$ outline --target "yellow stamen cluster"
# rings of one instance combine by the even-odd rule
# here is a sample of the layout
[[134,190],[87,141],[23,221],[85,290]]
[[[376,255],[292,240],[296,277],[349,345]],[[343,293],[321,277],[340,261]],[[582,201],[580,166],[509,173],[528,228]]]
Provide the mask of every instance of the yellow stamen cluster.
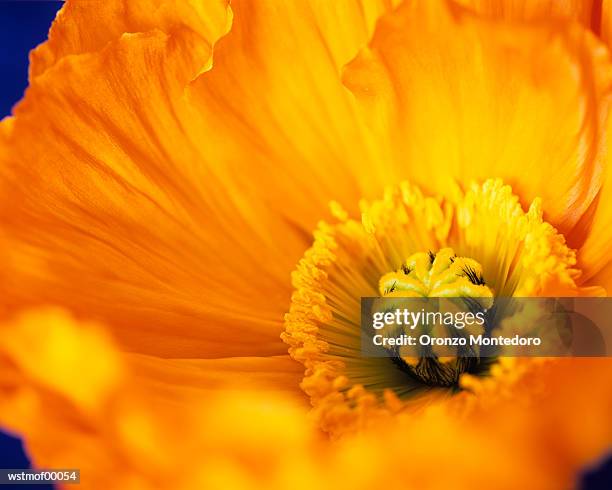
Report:
[[[419,367],[422,356],[385,358],[364,357],[361,350],[360,297],[408,297],[473,298],[483,307],[495,296],[548,296],[593,294],[598,292],[576,286],[575,253],[565,245],[563,236],[543,220],[538,200],[525,211],[510,187],[497,180],[489,180],[445,197],[427,195],[414,185],[404,182],[389,188],[381,200],[360,202],[361,220],[355,220],[336,202],[330,206],[335,223],[321,222],[314,234],[314,244],[304,255],[292,275],[294,290],[282,337],[289,346],[290,355],[306,368],[301,386],[311,399],[315,416],[323,430],[337,435],[368,426],[369,421],[389,416],[408,407],[412,410],[443,398],[469,384],[469,390],[481,379],[485,379],[496,365],[492,358],[481,358],[474,367],[461,354],[438,351]],[[438,251],[435,256],[424,251]]]

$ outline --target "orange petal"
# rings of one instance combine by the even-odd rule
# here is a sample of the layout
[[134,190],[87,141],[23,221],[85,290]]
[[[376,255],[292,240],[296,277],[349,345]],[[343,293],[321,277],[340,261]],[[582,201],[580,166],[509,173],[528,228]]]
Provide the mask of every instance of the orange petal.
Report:
[[[356,116],[353,99],[340,82],[340,70],[370,38],[376,19],[398,1],[366,1],[346,0],[330,2],[311,0],[288,2],[243,0],[231,4],[235,14],[232,32],[220,41],[215,52],[215,68],[198,78],[191,86],[189,96],[201,118],[196,135],[206,135],[211,143],[208,150],[216,161],[229,163],[223,169],[227,175],[234,175],[239,165],[241,191],[254,200],[262,199],[276,205],[285,219],[309,233],[326,212],[329,201],[333,199],[355,210],[354,203],[364,195],[377,195],[384,184],[395,180],[379,148],[372,146]],[[238,140],[248,154],[238,153],[233,145],[227,145],[228,135]]]
[[[586,285],[603,286],[607,291],[609,295],[612,291],[612,260],[610,256],[610,251],[612,247],[612,237],[610,231],[612,227],[612,170],[610,166],[610,155],[607,155],[603,184],[601,189],[586,215],[574,232],[574,241],[582,244],[578,251],[578,264],[583,273],[580,281]],[[608,126],[608,133],[612,135],[612,121]]]
[[99,0],[88,0],[87,2],[67,1],[59,13],[49,32],[49,40],[32,51],[30,59],[30,79],[41,74],[65,56],[99,51],[109,43],[118,39],[125,33],[137,33],[158,29],[170,35],[173,31],[187,28],[194,32],[210,51],[217,39],[227,32],[231,24],[232,14],[228,0],[207,0],[206,2],[166,0],[133,0],[129,2],[123,2]]
[[611,2],[607,0],[503,0],[452,0],[455,2],[484,15],[506,20],[519,21],[544,21],[552,19],[577,21],[601,38],[606,44],[610,45],[612,24],[611,13]]
[[206,359],[165,359],[137,354],[126,355],[126,360],[132,372],[141,379],[141,383],[149,389],[153,396],[162,400],[190,404],[194,397],[212,396],[216,391],[227,389],[256,389],[262,397],[283,395],[287,398],[293,398],[297,404],[305,404],[306,399],[299,387],[303,374],[303,368],[287,355],[263,358],[258,357]]
[[450,192],[454,180],[461,182],[498,177],[511,184],[524,204],[538,197],[543,198],[546,219],[564,231],[570,230],[591,203],[599,187],[601,169],[597,159],[601,143],[601,126],[606,113],[610,76],[607,51],[579,26],[555,22],[531,24],[519,24],[479,17],[461,8],[439,1],[430,2],[418,1],[405,4],[382,20],[370,46],[346,69],[345,82],[356,96],[381,147],[389,148],[388,158],[412,180],[435,192]]
[[525,21],[551,19],[552,18],[577,20],[587,27],[594,27],[597,33],[599,28],[594,23],[601,7],[599,0],[472,0],[454,0],[455,2],[486,15],[509,20]]
[[[376,17],[388,2],[309,2],[267,2],[237,3],[234,30],[221,43],[215,68],[184,88],[210,62],[211,46],[228,24],[218,8],[208,19],[208,8],[195,3],[174,11],[166,1],[160,8],[103,7],[93,32],[88,32],[93,6],[68,3],[58,18],[51,41],[40,52],[52,52],[33,64],[36,73],[24,101],[17,107],[14,120],[3,121],[1,158],[3,195],[0,214],[6,226],[1,246],[9,264],[0,274],[6,276],[3,306],[9,310],[28,304],[53,303],[107,321],[127,350],[170,357],[213,357],[285,354],[285,348],[279,339],[282,315],[289,300],[289,272],[307,245],[306,230],[315,225],[331,198],[357,203],[357,179],[374,189],[376,181],[350,100],[338,77],[339,66],[353,56],[372,30]],[[341,14],[353,20],[340,30],[335,21]],[[119,34],[125,28],[138,33]],[[219,17],[214,29],[207,25]]]
[[[5,248],[8,261],[5,303],[57,303],[114,324],[127,349],[181,356],[220,356],[226,353],[285,353],[278,337],[281,308],[275,303],[286,294],[281,283],[287,274],[281,265],[271,262],[261,271],[257,247],[268,247],[271,239],[262,231],[279,223],[254,222],[242,214],[224,186],[203,167],[202,156],[176,120],[184,87],[200,64],[198,40],[188,31],[175,31],[172,36],[156,31],[124,36],[97,53],[66,57],[34,80],[24,101],[17,107],[15,119],[5,127],[3,201],[0,211],[6,224]],[[227,333],[239,322],[241,334],[226,342]]]
[[612,2],[609,0],[602,0],[601,5],[601,19],[600,36],[609,47],[612,41]]

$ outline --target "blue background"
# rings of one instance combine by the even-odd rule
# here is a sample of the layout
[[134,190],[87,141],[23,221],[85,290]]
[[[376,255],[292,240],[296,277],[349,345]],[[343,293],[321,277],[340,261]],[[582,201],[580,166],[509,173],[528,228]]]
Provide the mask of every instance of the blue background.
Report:
[[[10,114],[12,106],[21,98],[27,85],[28,53],[33,48],[45,40],[50,25],[56,13],[63,4],[58,1],[0,1],[0,118]],[[0,468],[24,469],[29,467],[29,462],[23,450],[20,440],[7,434],[0,432]],[[30,489],[45,490],[53,490],[53,485],[2,485],[0,489],[16,488],[22,490]]]
[[[22,96],[27,84],[28,52],[46,39],[48,29],[57,11],[63,2],[55,1],[0,1],[0,118],[10,114],[12,107]],[[0,431],[0,468],[29,468],[28,458],[24,453],[20,440]],[[580,487],[583,490],[612,489],[612,458],[608,458],[584,473]],[[32,488],[40,490],[51,489],[51,485],[20,485],[14,487],[21,490]]]
[[27,83],[28,54],[31,49],[45,40],[50,25],[56,13],[63,4],[59,1],[0,1],[0,119],[10,113],[11,108],[22,96]]

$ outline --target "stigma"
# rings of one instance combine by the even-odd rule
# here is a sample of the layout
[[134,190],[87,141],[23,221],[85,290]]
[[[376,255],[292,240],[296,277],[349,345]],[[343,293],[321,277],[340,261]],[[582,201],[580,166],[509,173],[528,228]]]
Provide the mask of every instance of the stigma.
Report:
[[[374,302],[373,309],[379,308],[387,303],[389,298],[400,298],[446,298],[454,309],[464,310],[474,315],[481,315],[493,305],[494,292],[486,285],[481,265],[471,258],[457,256],[451,248],[444,248],[435,253],[431,251],[413,254],[404,261],[396,271],[386,273],[379,279],[379,294],[386,301]],[[480,361],[477,352],[467,352],[461,341],[464,335],[480,335],[484,333],[485,326],[481,323],[475,323],[463,330],[463,326],[459,329],[436,326],[430,331],[437,338],[445,341],[431,345],[425,344],[416,349],[412,346],[385,343],[385,348],[389,351],[392,362],[400,369],[427,385],[448,387],[457,386],[462,373],[468,373],[477,366]],[[418,326],[431,330],[425,321],[413,322],[409,329],[413,330]],[[388,333],[387,339],[397,335],[397,322]],[[431,307],[431,303],[423,300],[424,310]],[[423,311],[422,319],[427,318],[427,312]],[[384,330],[381,337],[385,337]]]

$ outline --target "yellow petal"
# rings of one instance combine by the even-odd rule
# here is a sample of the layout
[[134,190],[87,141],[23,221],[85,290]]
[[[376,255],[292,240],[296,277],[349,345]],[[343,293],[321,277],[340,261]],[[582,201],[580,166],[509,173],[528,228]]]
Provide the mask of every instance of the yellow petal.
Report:
[[97,409],[105,403],[108,396],[118,383],[122,375],[122,364],[113,344],[101,327],[85,323],[80,330],[68,315],[60,310],[43,310],[23,313],[7,328],[0,329],[3,357],[9,361],[11,368],[19,371],[20,375],[29,382],[47,390],[56,391],[85,410]]
[[389,148],[388,157],[410,179],[437,193],[452,190],[455,180],[461,182],[498,177],[512,185],[524,205],[537,197],[543,198],[545,218],[563,231],[570,230],[591,203],[599,187],[601,169],[597,161],[607,101],[603,96],[610,88],[610,74],[607,51],[579,26],[556,23],[518,24],[482,17],[439,1],[405,3],[395,12],[384,17],[370,45],[345,71],[345,84],[355,93],[380,147]]
[[[216,450],[230,456],[238,448],[253,450],[264,437],[274,437],[279,450],[306,437],[308,425],[297,423],[290,426],[282,421],[287,416],[292,423],[305,413],[304,402],[296,396],[297,380],[293,380],[295,365],[285,356],[267,359],[165,360],[149,356],[120,354],[115,343],[100,325],[78,320],[61,310],[48,308],[23,313],[0,327],[0,359],[2,366],[0,381],[0,425],[23,438],[35,464],[39,467],[81,468],[83,488],[170,488],[171,473],[176,473],[182,459],[195,449],[203,458],[210,458]],[[174,476],[176,483],[172,488],[194,488],[195,481],[202,477],[199,466],[194,464],[194,471],[181,477]]]

